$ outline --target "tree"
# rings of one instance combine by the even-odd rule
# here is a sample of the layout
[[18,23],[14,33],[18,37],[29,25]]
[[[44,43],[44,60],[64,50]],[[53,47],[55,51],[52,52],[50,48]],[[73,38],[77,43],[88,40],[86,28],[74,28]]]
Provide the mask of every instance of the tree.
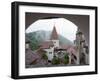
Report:
[[65,63],[63,64],[68,64],[69,62],[69,58],[68,53],[65,53],[63,62]]
[[60,59],[57,57],[55,55],[52,61],[52,64],[56,65],[54,64],[60,64]]
[[46,54],[44,54],[46,53],[42,54],[42,58],[45,60],[48,60],[48,58]]

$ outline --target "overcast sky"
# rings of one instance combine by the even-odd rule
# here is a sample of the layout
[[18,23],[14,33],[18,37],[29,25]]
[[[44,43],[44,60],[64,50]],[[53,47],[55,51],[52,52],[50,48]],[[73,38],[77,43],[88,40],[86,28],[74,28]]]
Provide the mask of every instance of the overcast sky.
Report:
[[77,26],[75,24],[68,20],[63,18],[57,18],[55,19],[44,19],[38,20],[30,25],[26,30],[26,33],[28,33],[40,30],[51,31],[52,31],[54,26],[56,27],[57,33],[72,41],[75,40],[76,30],[77,32]]

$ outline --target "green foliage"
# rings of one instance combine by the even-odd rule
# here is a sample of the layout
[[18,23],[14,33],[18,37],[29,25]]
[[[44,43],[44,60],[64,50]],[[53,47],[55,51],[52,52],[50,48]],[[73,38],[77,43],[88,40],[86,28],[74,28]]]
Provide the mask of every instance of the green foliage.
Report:
[[38,41],[35,37],[35,34],[31,33],[27,33],[29,34],[26,34],[26,37],[30,39],[31,43],[30,41],[30,47],[33,51],[34,50],[38,49]]
[[49,59],[48,58],[46,54],[44,54],[46,53],[42,54],[42,58],[45,60]]
[[[28,33],[27,32],[25,36],[31,41],[30,46],[30,47],[33,51],[38,49],[39,44],[45,41],[47,39],[48,41],[51,34],[51,31],[48,31],[50,32],[40,30],[38,31]],[[59,36],[59,40],[61,44],[66,45],[64,44],[69,45],[73,45],[73,43],[71,41],[60,35]]]
[[69,62],[69,57],[67,52],[64,56],[64,61],[63,59],[64,64],[68,64]]
[[56,65],[54,64],[60,64],[60,59],[57,57],[55,55],[52,61],[52,64]]
[[37,41],[33,39],[31,43],[30,42],[30,46],[32,50],[36,50],[38,47],[38,42]]

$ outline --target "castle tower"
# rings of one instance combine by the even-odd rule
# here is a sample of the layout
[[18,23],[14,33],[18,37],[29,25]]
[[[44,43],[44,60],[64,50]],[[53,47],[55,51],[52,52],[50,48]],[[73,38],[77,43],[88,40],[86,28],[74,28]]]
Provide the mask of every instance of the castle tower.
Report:
[[86,43],[84,35],[80,30],[79,28],[76,34],[76,37],[75,44],[77,48],[77,64],[86,64],[86,61],[87,55],[85,51],[86,51],[86,48],[84,48]]
[[80,38],[82,33],[80,32],[79,27],[76,33],[76,38],[75,43],[74,41],[76,48],[77,46],[77,64],[80,64],[80,45],[81,47],[80,42]]
[[55,25],[53,28],[53,30],[51,34],[50,41],[51,39],[53,43],[55,48],[58,47],[59,47],[59,41],[58,36]]

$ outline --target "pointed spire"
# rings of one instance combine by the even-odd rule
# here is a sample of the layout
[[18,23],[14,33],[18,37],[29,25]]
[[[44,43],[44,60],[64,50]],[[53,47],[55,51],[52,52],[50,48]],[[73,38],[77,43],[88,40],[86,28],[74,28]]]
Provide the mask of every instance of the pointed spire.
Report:
[[83,34],[79,28],[78,29],[76,35],[82,34],[81,35]]
[[58,38],[58,36],[55,25],[53,28],[53,30],[51,34],[51,38],[49,39],[53,40],[51,39],[56,39],[57,41]]

